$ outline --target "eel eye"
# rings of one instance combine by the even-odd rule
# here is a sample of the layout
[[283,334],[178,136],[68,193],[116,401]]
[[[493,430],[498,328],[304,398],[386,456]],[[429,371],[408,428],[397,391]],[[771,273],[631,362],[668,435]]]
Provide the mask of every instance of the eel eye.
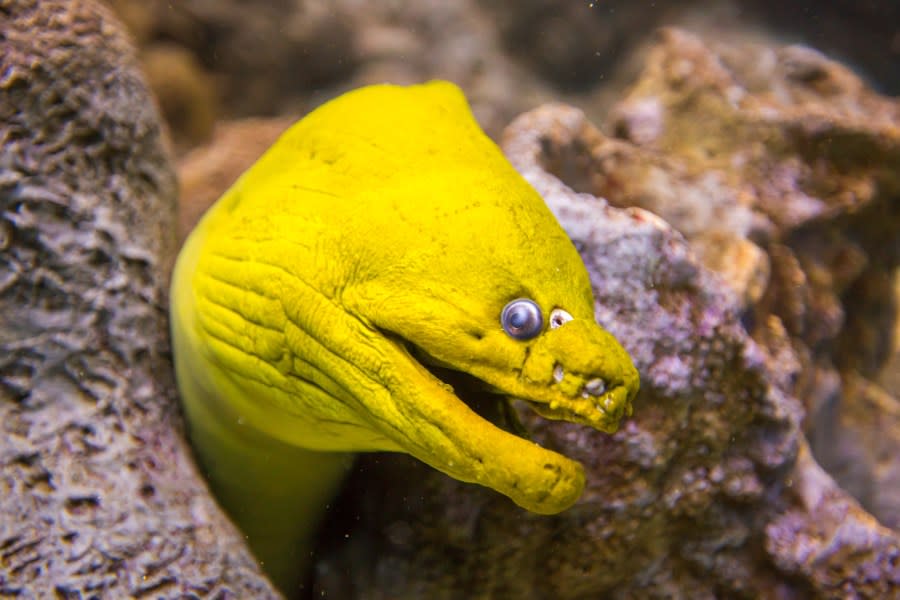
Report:
[[504,308],[501,314],[501,324],[505,332],[515,339],[524,340],[532,339],[540,333],[543,325],[543,318],[539,306],[531,299],[519,298],[508,303]]
[[550,329],[555,329],[574,319],[568,312],[560,308],[557,308],[550,312],[549,323]]

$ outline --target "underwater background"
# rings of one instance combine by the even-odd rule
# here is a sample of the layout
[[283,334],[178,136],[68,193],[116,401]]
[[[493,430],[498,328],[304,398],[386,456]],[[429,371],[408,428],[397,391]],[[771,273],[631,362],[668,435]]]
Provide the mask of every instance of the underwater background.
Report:
[[403,454],[362,455],[323,527],[301,598],[900,598],[900,69],[900,3],[833,1],[315,0],[0,0],[0,252],[0,598],[278,598],[232,525],[209,496],[185,441],[170,364],[165,292],[176,250],[201,215],[290,124],[327,100],[362,85],[448,79],[462,87],[481,126],[547,202],[578,248],[592,278],[598,320],[626,347],[642,376],[633,414],[614,435],[542,419],[523,406],[513,407],[530,437],[584,464],[588,488],[576,506],[553,518],[528,514],[497,493],[449,478]]

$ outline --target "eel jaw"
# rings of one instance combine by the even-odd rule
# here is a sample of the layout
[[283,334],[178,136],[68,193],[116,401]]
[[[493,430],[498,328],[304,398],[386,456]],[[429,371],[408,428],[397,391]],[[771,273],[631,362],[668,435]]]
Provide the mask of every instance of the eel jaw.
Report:
[[[344,361],[328,374],[348,390],[361,390],[345,402],[370,428],[392,442],[391,450],[402,450],[451,477],[492,488],[531,512],[554,515],[570,507],[579,498],[586,482],[582,464],[504,430],[482,417],[457,395],[438,369],[455,370],[486,384],[501,396],[523,399],[549,417],[577,421],[605,431],[614,431],[637,390],[638,375],[627,354],[614,338],[590,318],[576,318],[524,342],[510,338],[500,327],[489,329],[452,306],[422,311],[422,307],[433,307],[433,299],[397,301],[393,286],[386,291],[378,281],[343,292],[343,314],[333,313],[329,326],[343,321],[349,334],[337,339],[341,346],[331,351],[354,360]],[[590,381],[601,377],[608,389],[595,398],[599,384]],[[553,381],[557,363],[565,370],[562,382]],[[447,324],[456,312],[459,323],[448,336]],[[442,327],[428,327],[438,317]]]
[[609,333],[591,320],[572,320],[557,329],[546,331],[530,345],[520,369],[498,368],[487,363],[472,365],[469,371],[477,378],[488,383],[495,392],[527,403],[536,413],[545,418],[582,424],[607,433],[615,433],[622,418],[632,414],[632,402],[639,390],[639,375],[626,351]]
[[[394,371],[400,376],[393,380],[403,384],[397,387],[387,386],[394,409],[385,414],[382,406],[366,406],[377,419],[371,423],[393,438],[399,448],[447,475],[461,481],[480,484],[501,493],[526,510],[540,514],[556,514],[570,507],[581,496],[585,483],[584,469],[581,464],[521,436],[514,421],[498,413],[505,407],[495,404],[490,407],[491,386],[471,373],[432,360],[413,343],[392,336],[391,345],[406,358],[391,361]],[[382,428],[397,415],[402,415],[402,422],[394,421],[389,431]],[[383,347],[382,358],[393,354]],[[501,391],[500,397],[505,405],[507,393]]]
[[[573,399],[566,398],[552,400],[547,403],[520,398],[534,410],[541,417],[552,420],[559,420],[582,424],[607,433],[615,433],[622,418],[632,415],[631,394],[626,386],[618,386],[598,394],[593,394],[587,391],[583,391],[579,398]],[[603,381],[596,378],[589,381]]]
[[[433,357],[423,348],[408,340],[397,340],[411,363],[428,374],[405,380],[418,388],[416,405],[422,419],[440,428],[445,442],[451,442],[456,459],[449,460],[447,445],[436,456],[433,448],[404,446],[408,452],[452,477],[485,485],[503,493],[528,510],[546,514],[560,512],[575,502],[584,484],[583,469],[579,463],[500,429],[484,417],[485,407],[475,400],[489,394],[525,401],[541,417],[584,424],[606,432],[615,432],[622,417],[631,413],[631,404],[639,385],[638,374],[626,352],[611,335],[592,321],[573,321],[555,330],[545,332],[530,346],[522,369],[512,369],[490,364],[489,360],[480,360],[461,368]],[[404,397],[404,391],[395,390],[394,400],[406,406],[415,399]],[[512,422],[506,426],[521,435]]]

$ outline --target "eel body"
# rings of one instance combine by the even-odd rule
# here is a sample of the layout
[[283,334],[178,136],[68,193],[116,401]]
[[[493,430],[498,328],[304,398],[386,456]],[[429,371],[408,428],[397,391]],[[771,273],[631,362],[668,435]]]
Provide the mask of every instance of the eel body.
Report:
[[589,277],[576,250],[539,196],[517,173],[477,125],[460,90],[445,81],[407,87],[379,85],[350,92],[318,108],[288,130],[207,213],[182,248],[173,277],[171,312],[177,377],[193,445],[214,492],[244,532],[261,562],[283,590],[296,585],[315,527],[356,451],[404,451],[454,478],[491,487],[530,511],[552,515],[574,504],[584,486],[583,469],[576,462],[504,430],[479,416],[440,374],[461,373],[499,396],[524,400],[545,417],[578,422],[611,433],[630,409],[640,378],[619,342],[596,323]]

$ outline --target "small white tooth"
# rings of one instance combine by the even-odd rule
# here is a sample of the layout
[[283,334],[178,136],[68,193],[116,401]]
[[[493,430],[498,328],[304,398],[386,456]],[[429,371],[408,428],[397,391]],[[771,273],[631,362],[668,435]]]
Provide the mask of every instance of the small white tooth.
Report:
[[556,383],[561,382],[564,378],[564,370],[561,364],[556,364],[553,370],[553,377]]
[[596,378],[587,382],[584,387],[584,391],[593,396],[598,396],[604,393],[606,389],[605,383],[601,378]]

